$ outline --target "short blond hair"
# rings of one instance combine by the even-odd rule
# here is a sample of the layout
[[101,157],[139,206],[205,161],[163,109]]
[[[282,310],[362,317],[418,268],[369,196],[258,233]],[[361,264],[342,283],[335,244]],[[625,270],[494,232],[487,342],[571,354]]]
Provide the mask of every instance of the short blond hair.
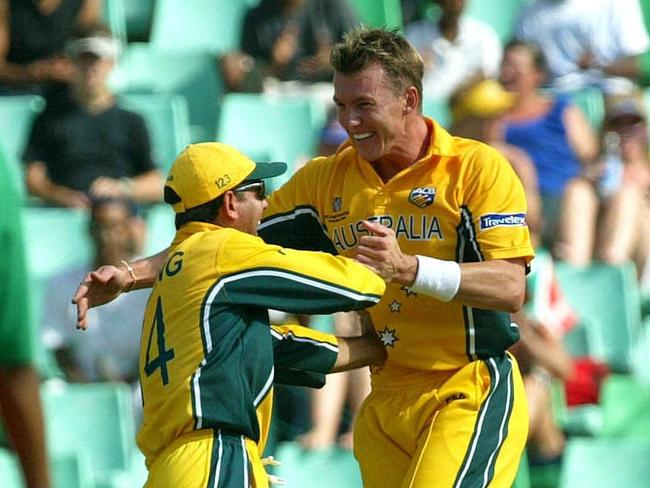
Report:
[[422,58],[414,47],[402,36],[396,30],[372,29],[361,27],[347,33],[341,42],[334,45],[330,55],[330,64],[335,71],[345,75],[355,74],[376,63],[383,67],[389,78],[392,87],[397,94],[402,94],[409,86],[414,86],[418,92],[421,106],[422,100],[422,81],[424,70]]

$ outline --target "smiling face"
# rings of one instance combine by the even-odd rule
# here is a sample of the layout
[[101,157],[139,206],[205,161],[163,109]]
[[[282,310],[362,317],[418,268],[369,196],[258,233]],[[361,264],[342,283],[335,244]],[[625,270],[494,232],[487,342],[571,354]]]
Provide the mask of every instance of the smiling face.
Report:
[[334,101],[337,107],[339,122],[348,134],[355,148],[361,157],[371,162],[379,161],[399,154],[406,139],[406,109],[409,103],[407,94],[397,94],[381,64],[375,63],[358,72],[350,74],[334,73]]

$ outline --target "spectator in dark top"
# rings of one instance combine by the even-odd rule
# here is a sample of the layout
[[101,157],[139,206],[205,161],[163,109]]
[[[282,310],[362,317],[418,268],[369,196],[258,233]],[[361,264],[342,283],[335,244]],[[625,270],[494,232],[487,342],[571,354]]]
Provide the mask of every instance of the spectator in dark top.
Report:
[[143,119],[139,115],[120,109],[107,85],[107,79],[114,65],[117,45],[104,28],[89,30],[69,44],[67,50],[74,67],[73,81],[67,101],[47,108],[35,121],[24,156],[26,164],[26,181],[28,192],[50,204],[67,207],[87,208],[91,197],[121,197],[130,198],[137,202],[153,202],[161,200],[162,178],[152,161],[149,136]]
[[34,93],[49,97],[60,92],[71,79],[73,70],[69,61],[63,55],[65,43],[76,29],[89,26],[101,20],[102,0],[0,0],[0,95]]
[[261,80],[269,76],[282,81],[297,80],[308,82],[331,81],[333,74],[329,65],[329,54],[332,44],[342,39],[344,33],[358,23],[356,14],[345,0],[262,0],[259,5],[248,11],[243,22],[241,45],[241,53],[233,53],[225,56],[222,60],[227,83],[232,90],[261,90]]

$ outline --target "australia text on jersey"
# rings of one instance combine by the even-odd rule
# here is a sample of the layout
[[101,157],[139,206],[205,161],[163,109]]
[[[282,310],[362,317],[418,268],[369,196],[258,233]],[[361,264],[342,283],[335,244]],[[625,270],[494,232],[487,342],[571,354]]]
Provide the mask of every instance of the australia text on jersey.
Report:
[[[389,228],[393,229],[398,239],[403,238],[409,240],[418,241],[422,240],[426,241],[434,239],[443,240],[444,237],[437,217],[428,215],[400,215],[396,217],[390,215],[370,216],[367,221],[376,221]],[[332,231],[332,239],[334,244],[339,251],[347,250],[356,246],[360,236],[369,234],[367,230],[363,228],[362,221],[358,221],[336,226]]]

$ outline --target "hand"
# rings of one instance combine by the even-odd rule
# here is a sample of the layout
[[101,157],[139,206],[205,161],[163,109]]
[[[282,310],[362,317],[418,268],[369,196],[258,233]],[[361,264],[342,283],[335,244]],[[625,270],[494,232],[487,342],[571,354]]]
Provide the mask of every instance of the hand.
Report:
[[412,284],[416,277],[418,265],[416,257],[402,253],[393,230],[376,222],[363,221],[362,225],[369,231],[371,235],[365,235],[360,238],[355,257],[361,263],[367,266],[381,277],[388,283],[394,281],[408,286]]
[[87,313],[89,309],[109,302],[115,299],[123,291],[127,288],[130,282],[130,276],[127,270],[120,269],[114,266],[107,265],[99,268],[85,275],[78,287],[72,299],[72,303],[77,306],[77,329],[85,330],[88,326],[87,319]]
[[48,199],[54,203],[61,206],[70,208],[85,209],[90,208],[90,198],[83,192],[64,187],[59,187],[51,193]]
[[92,183],[88,192],[93,196],[98,197],[112,197],[116,198],[128,196],[125,187],[123,180],[107,177],[97,177]]

